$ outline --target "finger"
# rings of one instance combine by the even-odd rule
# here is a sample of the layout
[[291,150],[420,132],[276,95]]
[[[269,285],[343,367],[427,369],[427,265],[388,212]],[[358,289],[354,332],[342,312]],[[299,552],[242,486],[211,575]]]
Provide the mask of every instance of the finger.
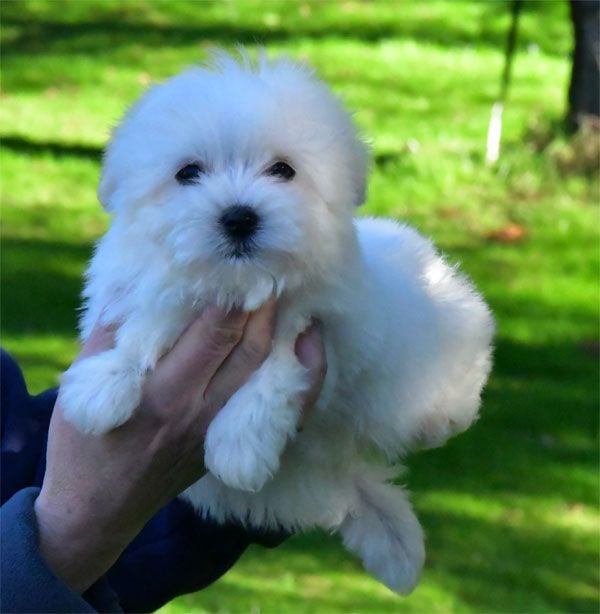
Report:
[[312,412],[320,394],[324,383],[327,371],[327,366],[325,350],[322,335],[320,330],[321,326],[319,321],[313,320],[310,326],[302,333],[297,337],[295,345],[295,352],[298,359],[303,366],[307,369],[309,380],[311,384],[309,388],[303,395],[301,401],[303,410],[299,424],[299,429],[301,430]]
[[244,334],[240,342],[216,372],[207,389],[205,396],[211,405],[222,407],[226,402],[248,379],[260,366],[271,352],[276,319],[276,303],[275,298],[271,298],[266,304],[250,315]]
[[111,349],[115,346],[115,338],[118,325],[116,324],[105,325],[101,324],[99,319],[83,346],[76,360],[79,360],[102,352]]
[[156,369],[149,378],[149,385],[165,386],[168,394],[178,394],[187,389],[193,389],[202,394],[218,369],[242,339],[249,314],[237,309],[227,312],[214,306],[209,306],[203,311],[202,315],[191,324],[181,336],[174,346],[159,362]]

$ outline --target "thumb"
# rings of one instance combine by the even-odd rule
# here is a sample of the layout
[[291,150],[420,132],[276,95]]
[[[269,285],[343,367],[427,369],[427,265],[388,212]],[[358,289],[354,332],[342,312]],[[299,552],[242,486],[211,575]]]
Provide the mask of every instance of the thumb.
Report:
[[297,337],[295,344],[295,353],[299,361],[307,370],[310,383],[310,387],[304,394],[302,400],[303,413],[300,421],[300,428],[302,428],[313,409],[316,402],[321,392],[327,371],[327,365],[325,352],[321,330],[321,325],[320,321],[313,319],[309,327]]

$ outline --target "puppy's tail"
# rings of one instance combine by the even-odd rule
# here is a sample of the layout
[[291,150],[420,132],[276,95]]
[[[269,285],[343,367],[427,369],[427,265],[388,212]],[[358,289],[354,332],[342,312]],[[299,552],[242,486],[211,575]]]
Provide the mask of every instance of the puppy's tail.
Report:
[[409,594],[417,584],[425,558],[424,539],[423,531],[412,509],[406,492],[401,487],[389,485],[364,472],[355,479],[356,489],[354,504],[339,528],[344,544],[347,549],[360,557],[366,570],[393,591],[403,594]]

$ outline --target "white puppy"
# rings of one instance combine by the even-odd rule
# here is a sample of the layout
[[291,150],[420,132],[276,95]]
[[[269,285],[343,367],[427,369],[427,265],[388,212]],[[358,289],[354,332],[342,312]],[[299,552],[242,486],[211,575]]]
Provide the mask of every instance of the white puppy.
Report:
[[[200,512],[221,521],[233,518],[257,527],[299,529],[316,526],[339,531],[347,548],[361,557],[367,570],[396,592],[408,593],[416,584],[424,558],[423,534],[403,489],[385,483],[393,474],[371,452],[378,449],[392,462],[412,447],[438,445],[469,426],[475,418],[490,365],[491,316],[470,282],[445,263],[429,241],[413,230],[390,220],[355,219],[355,209],[365,198],[366,150],[342,105],[306,67],[287,61],[249,63],[221,55],[210,68],[194,68],[150,90],[127,114],[108,149],[98,195],[115,219],[100,243],[87,273],[87,305],[82,321],[82,339],[87,338],[95,321],[120,322],[115,348],[74,364],[64,376],[62,394],[66,416],[83,432],[103,433],[127,421],[138,404],[145,375],[209,301],[255,310],[274,293],[279,297],[278,323],[272,353],[259,370],[228,402],[207,430],[205,463],[210,472],[183,494]],[[294,341],[313,316],[322,320],[329,368],[323,392],[303,432],[298,437],[299,399],[307,386],[305,371],[294,355]]]

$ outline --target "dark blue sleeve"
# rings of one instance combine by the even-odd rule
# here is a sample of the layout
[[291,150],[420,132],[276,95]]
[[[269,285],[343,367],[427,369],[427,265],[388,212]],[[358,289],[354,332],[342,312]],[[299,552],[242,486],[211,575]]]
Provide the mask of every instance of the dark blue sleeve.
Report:
[[[199,590],[214,582],[232,566],[251,543],[272,547],[284,541],[286,534],[250,532],[235,524],[219,525],[199,517],[187,503],[176,499],[154,516],[124,552],[106,576],[111,588],[115,591],[124,610],[130,612],[155,610],[178,595]],[[40,487],[44,476],[46,442],[49,422],[56,398],[56,389],[35,397],[29,396],[20,369],[9,355],[2,351],[1,376],[2,425],[1,492],[3,504],[20,491],[31,486]],[[2,590],[6,580],[2,577]],[[4,560],[4,543],[2,556]]]
[[221,577],[238,559],[252,541],[252,536],[236,525],[219,525],[199,518],[188,504],[180,500],[175,500],[154,517],[127,549],[109,572],[108,577],[111,585],[119,595],[124,611],[137,612],[154,610],[179,595],[200,590]]
[[0,498],[2,504],[22,488],[30,486],[41,486],[45,469],[45,459],[46,443],[49,423],[56,396],[56,390],[51,390],[32,398],[28,393],[23,376],[16,362],[4,350],[0,350],[1,456],[1,471]]

